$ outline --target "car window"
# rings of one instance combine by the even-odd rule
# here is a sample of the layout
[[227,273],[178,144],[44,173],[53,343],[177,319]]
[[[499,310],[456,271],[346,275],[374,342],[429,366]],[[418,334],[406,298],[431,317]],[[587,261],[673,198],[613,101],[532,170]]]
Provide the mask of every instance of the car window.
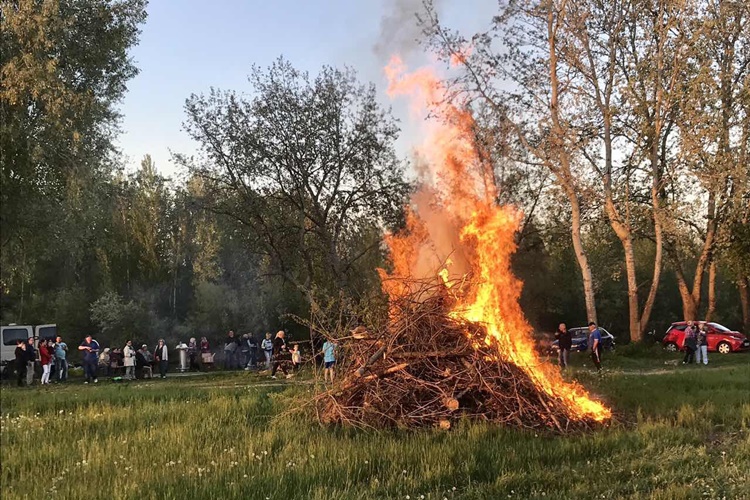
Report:
[[2,330],[3,344],[7,346],[16,345],[18,340],[26,340],[29,336],[28,330],[25,328],[6,328]]
[[672,329],[680,331],[685,331],[687,327],[687,325],[675,325],[677,326],[673,326]]
[[38,332],[39,336],[39,340],[51,339],[54,340],[57,335],[57,327],[55,326],[46,327],[40,328]]
[[719,324],[711,322],[712,323],[708,323],[709,326],[714,329],[720,332],[726,333],[732,331],[727,328]]

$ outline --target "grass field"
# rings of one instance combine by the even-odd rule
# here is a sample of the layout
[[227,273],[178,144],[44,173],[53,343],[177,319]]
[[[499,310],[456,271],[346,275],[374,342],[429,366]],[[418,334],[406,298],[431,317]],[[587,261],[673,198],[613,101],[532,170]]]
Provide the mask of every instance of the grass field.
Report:
[[678,356],[655,350],[624,350],[604,359],[609,371],[600,377],[590,373],[583,355],[574,356],[570,374],[612,406],[619,417],[610,427],[591,434],[560,437],[466,422],[451,431],[375,432],[320,427],[307,413],[288,413],[311,396],[313,384],[290,380],[273,384],[256,374],[234,373],[117,384],[106,381],[86,386],[76,381],[67,385],[25,389],[5,385],[1,392],[2,498],[160,498],[359,499],[363,498],[440,499],[516,498],[520,499],[605,498],[681,499],[686,498],[750,499],[750,354],[713,356],[709,367],[669,365]]

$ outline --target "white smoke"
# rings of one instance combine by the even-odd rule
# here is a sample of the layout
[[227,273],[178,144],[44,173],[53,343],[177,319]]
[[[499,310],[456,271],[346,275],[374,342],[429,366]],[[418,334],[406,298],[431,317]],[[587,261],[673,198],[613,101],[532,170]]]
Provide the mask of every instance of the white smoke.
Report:
[[[392,54],[399,54],[404,57],[415,51],[419,46],[419,40],[422,35],[422,29],[419,25],[417,15],[425,11],[424,0],[385,0],[385,13],[381,19],[380,34],[376,43],[373,48],[376,55],[383,61],[388,60]],[[431,0],[432,5],[438,7],[442,0]]]

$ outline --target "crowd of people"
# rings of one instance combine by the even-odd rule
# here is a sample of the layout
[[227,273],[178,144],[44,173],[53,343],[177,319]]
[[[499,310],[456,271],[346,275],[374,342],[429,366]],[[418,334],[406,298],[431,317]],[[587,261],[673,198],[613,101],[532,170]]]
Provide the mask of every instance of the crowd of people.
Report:
[[17,374],[17,385],[22,386],[25,380],[26,385],[32,385],[34,378],[35,363],[38,359],[42,368],[41,385],[49,384],[54,370],[54,381],[63,381],[68,379],[68,365],[67,360],[68,346],[59,335],[55,340],[47,339],[41,340],[35,348],[33,336],[25,341],[21,339],[17,341],[17,346],[15,350],[15,359]]
[[[152,353],[146,343],[136,350],[131,339],[127,341],[122,349],[106,347],[102,349],[98,341],[88,334],[78,346],[82,356],[81,363],[85,384],[98,382],[99,375],[113,376],[117,370],[123,369],[122,379],[153,378],[154,369],[158,369],[161,378],[165,378],[168,370],[169,356],[164,338],[159,340]],[[42,370],[40,384],[45,385],[55,382],[64,382],[68,380],[69,369],[68,358],[68,346],[59,335],[55,340],[49,339],[41,339],[35,348],[35,338],[29,337],[27,341],[21,340],[17,341],[15,352],[15,362],[18,386],[31,386],[34,382],[36,361],[40,363]]]
[[[235,335],[234,331],[229,331],[224,342],[224,370],[231,370],[242,369],[247,370],[259,370],[264,369],[270,372],[271,378],[276,379],[279,370],[288,378],[298,371],[303,364],[302,353],[299,342],[288,345],[285,331],[279,330],[274,336],[267,332],[259,344],[253,334]],[[333,367],[335,360],[334,343],[327,341],[323,348],[324,363],[326,364],[325,372],[328,379],[333,380]]]
[[[708,342],[707,338],[709,331],[707,323],[700,326],[693,321],[688,321],[684,337],[684,345],[685,355],[681,364],[708,364]],[[589,333],[588,344],[591,360],[599,373],[602,369],[602,335],[596,323],[592,322],[588,325]],[[555,333],[555,338],[558,342],[558,363],[561,368],[567,368],[569,356],[572,346],[572,335],[567,329],[565,323],[561,323]]]
[[[166,378],[169,367],[169,350],[163,338],[151,352],[146,343],[136,350],[132,340],[127,340],[123,348],[102,347],[89,333],[77,347],[82,356],[84,384],[97,383],[100,375],[128,380],[139,378],[152,378],[157,369],[161,378]],[[266,333],[260,344],[252,334],[237,336],[230,330],[225,339],[223,349],[225,370],[266,370],[274,380],[279,370],[288,378],[298,371],[303,364],[302,351],[298,342],[288,346],[285,332],[280,329],[272,339],[272,333]],[[38,361],[42,367],[41,384],[45,385],[51,382],[65,382],[68,378],[68,346],[59,335],[55,340],[41,339],[36,346],[34,337],[18,341],[15,353],[18,386],[34,384],[35,366]],[[208,340],[204,335],[199,342],[193,337],[185,347],[189,361],[189,370],[200,370],[204,366],[213,364],[213,354]],[[337,345],[330,341],[325,341],[321,353],[324,359],[325,380],[333,382]],[[122,369],[122,375],[117,375]]]

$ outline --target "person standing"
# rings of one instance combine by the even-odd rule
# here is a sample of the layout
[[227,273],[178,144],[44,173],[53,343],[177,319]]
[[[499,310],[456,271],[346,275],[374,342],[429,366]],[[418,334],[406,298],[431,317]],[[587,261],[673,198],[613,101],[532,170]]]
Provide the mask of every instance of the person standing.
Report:
[[555,338],[558,342],[559,354],[559,364],[562,369],[567,368],[570,351],[572,347],[572,337],[570,332],[568,331],[565,323],[560,323],[556,332],[555,333]]
[[198,345],[195,338],[190,338],[188,345],[189,367],[191,371],[195,369],[196,370],[198,369],[198,365],[196,360],[198,352]]
[[293,373],[296,373],[300,368],[302,363],[302,359],[301,352],[299,349],[299,344],[294,344],[291,350],[291,355],[293,367]]
[[37,355],[36,350],[34,347],[34,338],[29,336],[26,346],[26,380],[27,386],[31,386],[33,383],[35,368],[35,364]]
[[292,376],[287,372],[283,362],[288,354],[285,338],[285,332],[281,330],[277,332],[272,344],[273,346],[273,364],[271,378],[276,379],[275,375],[279,367],[288,379]]
[[67,352],[68,350],[67,344],[63,341],[61,336],[57,336],[54,346],[55,364],[58,381],[66,381],[68,376]]
[[230,330],[225,340],[224,353],[224,370],[230,370],[235,368],[235,354],[237,350],[238,346],[234,334],[233,330]]
[[689,321],[686,329],[685,330],[684,339],[683,343],[685,351],[685,356],[682,363],[685,364],[692,364],[695,360],[695,353],[697,345],[696,342],[697,333],[693,321]]
[[241,341],[239,347],[240,355],[239,364],[239,368],[246,368],[249,362],[250,350],[249,341],[249,334],[242,334]]
[[254,369],[257,365],[257,356],[258,346],[257,341],[253,334],[249,332],[247,341],[249,348],[249,359],[245,369]]
[[128,340],[123,350],[123,364],[125,368],[125,378],[131,379],[135,379],[135,351],[132,345],[132,341]]
[[599,373],[602,369],[601,362],[602,340],[601,333],[595,322],[590,322],[588,326],[590,333],[588,344],[591,350],[591,358]]
[[333,383],[335,375],[335,366],[336,362],[335,351],[337,345],[328,338],[324,343],[322,348],[324,357],[324,381],[327,382],[330,378],[330,382]]
[[271,334],[269,331],[265,336],[265,338],[261,344],[261,349],[263,350],[266,362],[266,368],[267,370],[271,369],[271,362],[273,351],[273,342],[271,339]]
[[696,341],[697,346],[696,355],[696,363],[700,364],[702,360],[704,365],[708,365],[708,355],[707,357],[708,349],[708,344],[707,339],[708,333],[708,326],[704,323],[697,332]]
[[17,346],[15,350],[15,356],[17,375],[17,384],[19,387],[23,386],[23,381],[26,376],[27,366],[27,357],[26,348],[27,342],[20,338],[17,342]]
[[39,344],[40,363],[43,371],[41,379],[41,384],[44,385],[49,383],[49,381],[52,363],[52,359],[51,348],[48,340],[42,340]]
[[154,360],[158,363],[159,367],[160,376],[162,379],[166,378],[167,371],[168,367],[168,349],[163,339],[160,339],[154,353]]
[[98,342],[92,338],[92,337],[89,333],[78,347],[79,351],[83,351],[83,362],[85,378],[85,385],[92,381],[96,384],[98,381],[97,374],[98,354],[100,347]]

